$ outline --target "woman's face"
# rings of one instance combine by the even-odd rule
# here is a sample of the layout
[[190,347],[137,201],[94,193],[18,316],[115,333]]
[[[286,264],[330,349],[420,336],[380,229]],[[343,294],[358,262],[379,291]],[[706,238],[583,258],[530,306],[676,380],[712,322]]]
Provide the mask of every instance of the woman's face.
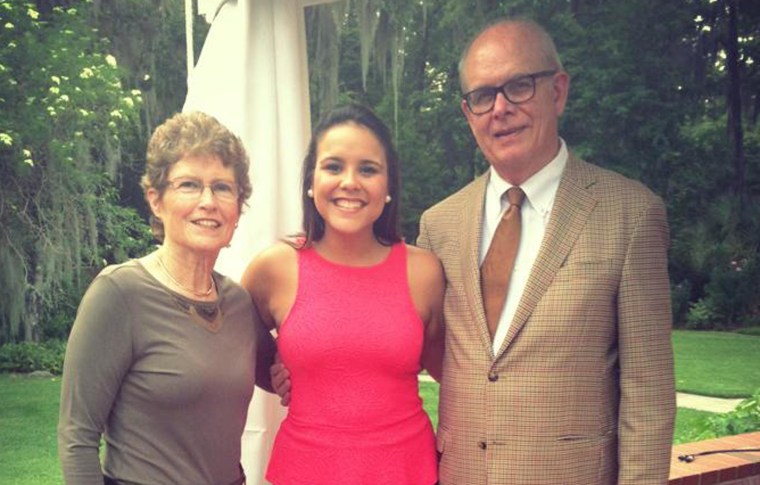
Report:
[[167,178],[168,185],[162,196],[156,188],[150,188],[146,194],[153,214],[163,222],[164,230],[164,245],[181,251],[218,253],[219,250],[229,244],[240,215],[238,191],[234,170],[230,167],[225,167],[217,156],[185,156],[170,168]]
[[368,231],[372,234],[374,222],[382,215],[388,193],[388,169],[385,151],[381,143],[371,130],[363,126],[351,122],[334,126],[325,132],[317,144],[316,159],[312,186],[314,202],[317,210],[325,222],[325,234],[332,232],[351,234]]

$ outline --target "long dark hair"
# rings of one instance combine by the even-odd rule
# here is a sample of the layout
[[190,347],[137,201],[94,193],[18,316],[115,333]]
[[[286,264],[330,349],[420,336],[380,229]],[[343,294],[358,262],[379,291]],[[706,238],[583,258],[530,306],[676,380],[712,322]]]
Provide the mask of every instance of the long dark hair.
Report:
[[377,137],[384,149],[387,163],[388,192],[392,200],[385,205],[382,213],[373,225],[374,236],[382,245],[390,245],[401,240],[398,222],[400,177],[399,172],[399,160],[388,128],[369,108],[356,104],[337,106],[325,114],[314,129],[302,167],[302,188],[303,234],[297,246],[307,247],[324,236],[325,228],[324,220],[317,210],[312,198],[308,196],[308,190],[312,187],[316,165],[317,145],[327,131],[336,126],[351,123],[367,128]]

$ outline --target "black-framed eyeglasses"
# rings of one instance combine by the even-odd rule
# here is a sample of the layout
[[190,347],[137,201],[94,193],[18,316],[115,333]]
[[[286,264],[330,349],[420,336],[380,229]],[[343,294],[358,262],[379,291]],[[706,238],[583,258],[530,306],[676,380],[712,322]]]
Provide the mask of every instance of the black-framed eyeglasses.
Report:
[[525,75],[508,81],[504,84],[498,87],[484,87],[473,90],[463,95],[467,107],[472,114],[479,115],[487,113],[493,109],[497,95],[500,91],[510,103],[515,104],[525,103],[534,97],[536,86],[536,79],[551,76],[559,72],[555,69],[541,71]]
[[239,189],[237,184],[233,182],[223,181],[216,181],[206,184],[202,181],[198,179],[189,177],[181,177],[176,179],[167,181],[167,186],[173,190],[180,196],[187,199],[197,199],[201,197],[206,187],[209,187],[214,197],[221,201],[230,202],[238,201],[239,195]]

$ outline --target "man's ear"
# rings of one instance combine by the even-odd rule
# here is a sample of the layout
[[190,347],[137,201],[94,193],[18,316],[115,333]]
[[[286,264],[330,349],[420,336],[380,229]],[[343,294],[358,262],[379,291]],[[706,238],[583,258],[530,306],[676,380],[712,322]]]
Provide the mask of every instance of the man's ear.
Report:
[[553,92],[555,108],[558,117],[564,112],[564,110],[568,98],[570,83],[570,78],[568,73],[564,71],[560,71],[554,76],[553,85]]
[[471,120],[470,117],[473,116],[472,114],[467,107],[466,101],[463,98],[461,101],[460,108],[469,124]]

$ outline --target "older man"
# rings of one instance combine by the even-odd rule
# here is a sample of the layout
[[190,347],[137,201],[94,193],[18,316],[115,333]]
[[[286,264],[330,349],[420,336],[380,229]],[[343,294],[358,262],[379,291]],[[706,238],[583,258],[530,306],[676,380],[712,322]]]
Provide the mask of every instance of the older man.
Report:
[[441,485],[596,484],[660,485],[667,482],[675,405],[667,260],[668,228],[663,201],[643,185],[582,161],[569,152],[557,129],[568,96],[569,80],[550,37],[539,25],[524,19],[505,19],[486,27],[468,45],[461,58],[462,109],[475,138],[490,167],[481,177],[422,214],[418,244],[436,252],[446,271],[446,350],[439,411],[438,448],[441,453],[440,480]]

